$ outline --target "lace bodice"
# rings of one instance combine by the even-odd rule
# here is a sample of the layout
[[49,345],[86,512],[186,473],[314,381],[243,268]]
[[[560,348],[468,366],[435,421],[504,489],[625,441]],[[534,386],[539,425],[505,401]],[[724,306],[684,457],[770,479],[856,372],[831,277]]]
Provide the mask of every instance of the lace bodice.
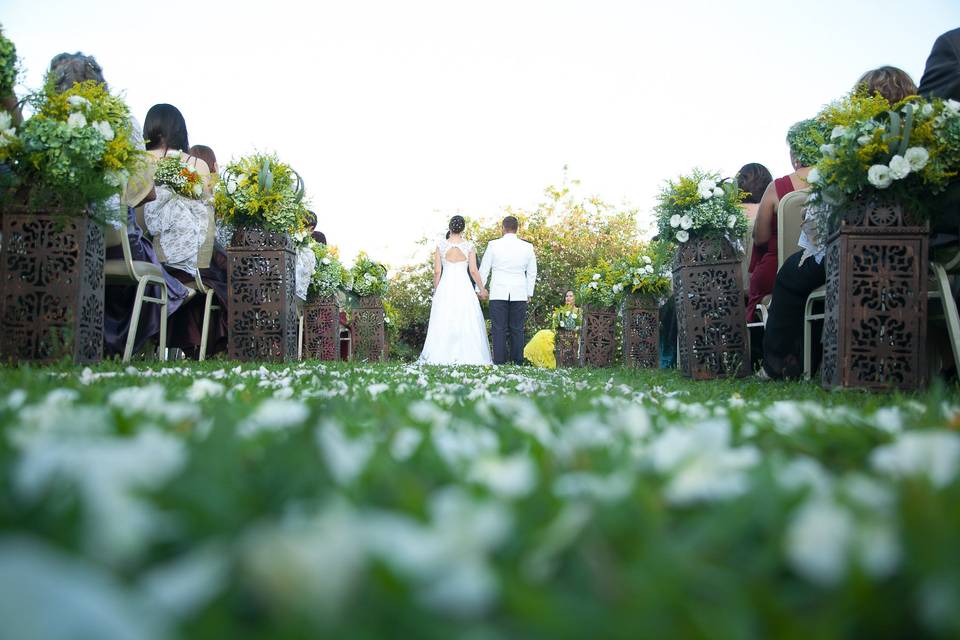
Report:
[[[445,239],[441,239],[438,243],[437,247],[439,251],[442,264],[444,268],[450,266],[463,265],[464,269],[468,263],[470,253],[474,250],[474,246],[472,242],[468,240],[462,240],[459,242],[451,242]],[[464,260],[447,261],[447,254],[451,248],[458,248],[463,254]]]

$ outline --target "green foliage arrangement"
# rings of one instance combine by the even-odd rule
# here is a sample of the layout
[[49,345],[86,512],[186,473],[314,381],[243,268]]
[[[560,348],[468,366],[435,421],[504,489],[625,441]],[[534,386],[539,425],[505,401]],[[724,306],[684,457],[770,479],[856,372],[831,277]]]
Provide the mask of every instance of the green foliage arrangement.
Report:
[[383,296],[388,288],[387,270],[385,266],[370,259],[365,252],[360,252],[350,272],[350,280],[353,292],[359,297],[376,296]]
[[395,313],[394,320],[396,335],[391,344],[391,353],[414,359],[419,355],[425,340],[430,313],[433,291],[433,263],[432,258],[419,263],[402,267],[396,270],[391,278],[385,301]]
[[180,152],[170,152],[167,156],[158,160],[156,164],[156,170],[154,176],[154,180],[157,185],[167,186],[176,193],[182,196],[193,199],[200,199],[203,195],[203,179],[194,167],[185,162]]
[[145,159],[145,153],[138,150],[132,139],[129,109],[122,99],[110,94],[103,84],[87,81],[76,85],[62,93],[57,93],[49,81],[43,91],[29,98],[35,113],[17,130],[12,129],[8,114],[0,117],[0,162],[10,162],[19,187],[24,191],[24,198],[38,206],[62,206],[70,208],[87,208],[96,219],[110,215],[97,206],[112,196],[120,194],[131,173],[138,170]]
[[928,100],[913,96],[894,106],[878,94],[874,96],[853,93],[825,108],[818,118],[831,129],[830,142],[822,146],[822,158],[807,178],[812,186],[811,202],[824,219],[828,230],[852,202],[868,200],[883,203],[898,203],[923,220],[936,217],[936,196],[944,192],[957,176],[960,169],[960,101],[938,99]]
[[244,157],[227,165],[214,192],[214,207],[217,215],[224,223],[235,226],[259,226],[270,231],[293,234],[303,230],[306,211],[303,201],[304,187],[299,175],[288,165],[280,161],[275,155],[259,153]]
[[555,308],[552,314],[552,321],[551,325],[554,331],[560,330],[573,331],[579,331],[581,327],[582,314],[579,308],[571,305],[565,305],[560,307]]
[[4,35],[0,26],[0,99],[14,95],[14,90],[19,74],[19,63],[16,48],[13,42]]
[[321,299],[336,295],[340,292],[346,292],[350,290],[350,273],[339,260],[335,248],[317,242],[308,237],[308,243],[316,258],[316,266],[308,290],[308,300]]
[[663,249],[666,245],[659,243],[648,247],[627,259],[619,261],[614,265],[615,277],[625,293],[660,298],[667,296],[671,292],[672,281],[666,274],[668,267],[668,259]]
[[615,307],[622,298],[624,286],[620,281],[618,274],[612,265],[606,261],[602,261],[596,265],[580,270],[576,278],[576,295],[577,303],[581,306],[597,309]]
[[658,197],[658,203],[655,209],[657,217],[660,239],[675,246],[683,244],[693,239],[725,238],[735,246],[741,246],[748,224],[747,219],[741,207],[743,196],[735,180],[721,179],[719,174],[695,169],[692,173],[667,182]]
[[812,167],[818,162],[821,156],[821,147],[826,141],[825,125],[819,119],[814,118],[801,121],[793,125],[789,130],[787,136],[787,142],[797,161],[804,167]]

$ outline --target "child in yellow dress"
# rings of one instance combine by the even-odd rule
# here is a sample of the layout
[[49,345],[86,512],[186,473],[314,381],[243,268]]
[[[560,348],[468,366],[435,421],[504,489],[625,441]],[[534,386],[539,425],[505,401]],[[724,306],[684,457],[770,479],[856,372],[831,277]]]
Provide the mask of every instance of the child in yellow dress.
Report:
[[[537,367],[554,369],[556,368],[555,347],[555,331],[551,329],[545,329],[537,332],[525,347],[523,353],[525,358]],[[576,310],[574,293],[572,290],[568,290],[565,295],[565,305],[570,308]]]

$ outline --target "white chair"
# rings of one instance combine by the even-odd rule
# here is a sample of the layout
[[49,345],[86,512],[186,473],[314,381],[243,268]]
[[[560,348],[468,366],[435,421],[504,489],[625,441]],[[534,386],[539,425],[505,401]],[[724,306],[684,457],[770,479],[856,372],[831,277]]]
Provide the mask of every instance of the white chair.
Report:
[[[133,260],[128,236],[125,228],[116,229],[108,224],[105,235],[106,247],[122,246],[123,259],[107,259],[104,266],[105,285],[137,285],[136,294],[127,336],[123,358],[123,362],[129,362],[132,356],[143,302],[160,305],[160,331],[157,355],[160,360],[166,360],[167,309],[168,293],[163,271],[160,267],[150,262]],[[160,298],[146,295],[145,289],[149,285],[157,285],[160,289]]]

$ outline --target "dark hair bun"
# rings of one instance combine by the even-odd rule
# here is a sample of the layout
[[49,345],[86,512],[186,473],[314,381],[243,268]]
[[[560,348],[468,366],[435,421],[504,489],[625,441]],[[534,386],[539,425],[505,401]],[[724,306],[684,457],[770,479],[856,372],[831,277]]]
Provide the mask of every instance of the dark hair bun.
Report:
[[457,234],[461,233],[465,228],[465,220],[461,215],[456,215],[451,218],[449,224],[449,228],[450,232]]

